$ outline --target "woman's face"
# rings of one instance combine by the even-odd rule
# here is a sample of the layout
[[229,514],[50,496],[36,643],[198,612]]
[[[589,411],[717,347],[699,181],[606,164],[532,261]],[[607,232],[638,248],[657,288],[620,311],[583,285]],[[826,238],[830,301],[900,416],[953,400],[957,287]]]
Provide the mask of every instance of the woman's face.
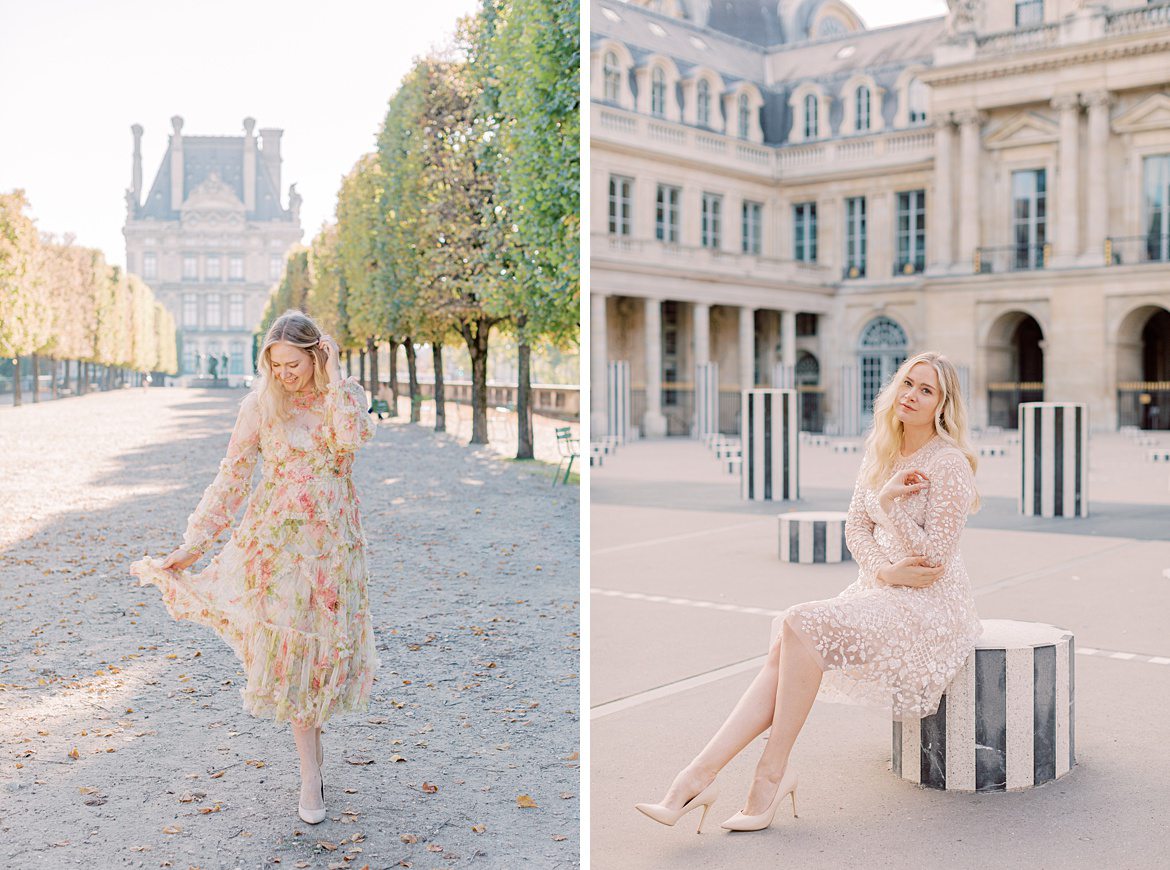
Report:
[[285,342],[276,342],[269,348],[269,359],[273,377],[290,392],[300,391],[313,383],[313,358],[309,352]]
[[941,392],[934,367],[925,362],[919,362],[913,366],[904,378],[897,394],[895,409],[896,418],[906,426],[914,426],[933,425],[934,415],[941,399]]

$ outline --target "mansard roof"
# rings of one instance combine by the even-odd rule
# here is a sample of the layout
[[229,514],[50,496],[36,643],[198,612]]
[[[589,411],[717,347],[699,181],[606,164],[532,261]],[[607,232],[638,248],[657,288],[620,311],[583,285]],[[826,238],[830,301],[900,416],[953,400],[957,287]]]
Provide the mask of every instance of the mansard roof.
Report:
[[[245,201],[243,172],[244,136],[184,136],[182,140],[183,164],[183,196],[184,200],[213,173],[232,190],[241,202]],[[147,195],[136,213],[137,219],[179,220],[181,203],[172,203],[171,198],[171,167],[172,145],[169,145]],[[248,220],[270,221],[291,219],[290,211],[281,207],[281,194],[258,149],[256,163],[256,209],[246,215]]]

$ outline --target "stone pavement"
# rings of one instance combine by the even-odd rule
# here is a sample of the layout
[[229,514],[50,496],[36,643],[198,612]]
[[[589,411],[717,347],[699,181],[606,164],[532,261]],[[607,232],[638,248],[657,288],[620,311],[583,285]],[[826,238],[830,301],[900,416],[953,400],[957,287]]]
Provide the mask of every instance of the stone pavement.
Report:
[[579,865],[579,487],[551,487],[547,466],[511,463],[420,426],[384,421],[373,441],[359,452],[354,472],[370,551],[370,596],[382,662],[369,713],[337,717],[324,728],[327,821],[308,826],[297,818],[298,766],[289,727],[245,714],[238,693],[243,675],[230,649],[205,627],[172,621],[153,587],[137,587],[126,566],[144,553],[169,553],[223,454],[242,392],[160,389],[118,391],[0,412],[0,635],[0,868],[118,867],[574,867]]
[[1014,516],[1018,447],[1003,458],[983,458],[977,477],[985,508],[970,518],[961,545],[981,616],[1054,623],[1073,630],[1076,638],[1076,766],[1067,777],[1024,792],[966,795],[922,789],[890,773],[891,725],[880,709],[816,703],[791,759],[801,775],[795,820],[783,803],[771,829],[735,835],[718,828],[743,802],[763,741],[758,739],[720,774],[721,795],[697,837],[698,811],[673,828],[657,825],[634,810],[634,802],[658,800],[676,771],[700,749],[750,682],[766,651],[772,616],[795,602],[833,596],[856,577],[856,564],[792,565],[778,561],[778,513],[790,509],[846,508],[861,456],[802,445],[802,502],[747,505],[738,498],[738,479],[727,475],[705,447],[686,439],[634,442],[591,471],[591,866],[594,870],[699,867],[886,868],[1149,868],[1170,866],[1170,766],[1165,748],[1170,742],[1170,512],[1169,467],[1144,462],[1144,450],[1118,435],[1093,433],[1089,520],[1030,520]]

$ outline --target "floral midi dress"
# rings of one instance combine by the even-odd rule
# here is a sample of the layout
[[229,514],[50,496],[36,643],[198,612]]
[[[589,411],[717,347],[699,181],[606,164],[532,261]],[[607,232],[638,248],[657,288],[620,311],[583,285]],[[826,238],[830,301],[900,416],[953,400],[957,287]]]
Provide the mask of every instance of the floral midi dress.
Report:
[[[930,481],[927,488],[895,501],[888,513],[879,506],[878,492],[863,485],[859,477],[846,518],[846,544],[859,566],[859,577],[835,598],[798,604],[788,609],[785,620],[815,656],[824,671],[818,699],[891,708],[896,721],[918,719],[935,713],[946,687],[969,656],[982,630],[958,544],[975,491],[973,474],[965,455],[937,434],[913,454],[896,459],[894,472],[921,469]],[[934,564],[945,564],[945,572],[931,585],[920,588],[883,585],[876,578],[877,569],[912,555],[923,555]]]
[[[248,501],[242,518],[223,548],[202,571],[162,569],[162,560],[147,557],[130,566],[140,585],[156,584],[172,617],[209,626],[235,651],[247,675],[242,704],[250,714],[303,727],[318,726],[335,713],[367,711],[378,660],[368,604],[366,548],[351,471],[355,450],[373,436],[374,424],[367,412],[365,392],[354,377],[330,384],[325,391],[294,396],[292,419],[284,423],[263,420],[255,392],[243,399],[224,460],[187,524],[182,546],[201,557],[232,522],[238,508]],[[262,457],[262,473],[254,491],[251,486],[257,459]]]

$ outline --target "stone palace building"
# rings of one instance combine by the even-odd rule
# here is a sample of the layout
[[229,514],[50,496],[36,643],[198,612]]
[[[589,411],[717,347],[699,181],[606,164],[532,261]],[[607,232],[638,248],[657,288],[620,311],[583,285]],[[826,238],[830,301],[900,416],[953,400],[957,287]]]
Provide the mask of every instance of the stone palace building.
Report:
[[738,432],[739,390],[748,386],[798,386],[805,428],[848,435],[864,431],[877,390],[905,356],[924,349],[942,350],[960,366],[975,425],[1014,427],[1019,401],[1087,401],[1092,429],[1170,428],[1170,3],[1129,0],[950,0],[948,15],[868,31],[843,0],[592,0],[590,49],[592,422],[596,432],[606,431],[606,361],[629,361],[632,423],[647,435],[690,433],[694,424],[693,389],[697,364],[718,362],[720,429]]
[[183,136],[183,118],[175,116],[169,144],[149,191],[142,197],[141,125],[133,125],[134,147],[131,187],[126,192],[127,219],[124,228],[127,270],[143,278],[174,316],[179,332],[180,375],[200,375],[213,371],[235,385],[253,373],[252,353],[253,333],[261,318],[272,286],[282,277],[287,252],[303,238],[299,215],[301,199],[291,184],[286,208],[281,204],[281,129],[260,128],[258,142],[252,118],[243,119],[244,136]]

